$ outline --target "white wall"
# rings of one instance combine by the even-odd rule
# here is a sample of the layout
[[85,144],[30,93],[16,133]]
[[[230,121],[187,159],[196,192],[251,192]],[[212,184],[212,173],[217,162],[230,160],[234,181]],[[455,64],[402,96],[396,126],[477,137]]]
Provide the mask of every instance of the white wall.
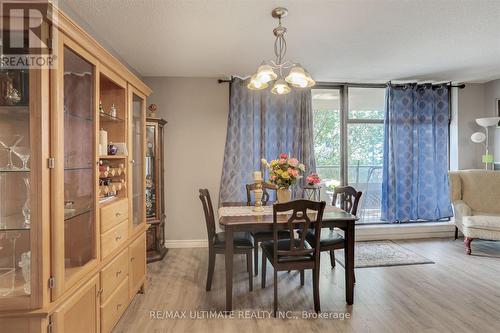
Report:
[[[491,81],[485,84],[485,110],[488,116],[499,116],[497,113],[496,103],[496,99],[500,99],[500,79],[498,80]],[[493,152],[496,162],[500,162],[500,128],[496,128],[494,132],[494,140],[491,141],[495,143],[494,144]]]
[[[500,79],[481,84],[466,83],[466,89],[454,90],[452,94],[453,99],[452,104],[452,122],[450,128],[450,165],[452,170],[463,169],[481,169],[485,167],[481,161],[481,157],[485,151],[484,146],[480,144],[473,144],[469,137],[475,132],[484,131],[475,121],[476,118],[497,116],[495,103],[497,98],[500,98]],[[494,156],[496,161],[500,161],[500,129],[491,127],[490,130],[490,151]]]
[[148,105],[155,102],[158,106],[159,115],[168,121],[165,134],[165,187],[166,219],[165,232],[167,241],[172,240],[206,240],[207,236],[204,217],[201,203],[198,197],[198,188],[203,187],[209,188],[215,209],[217,206],[227,127],[229,90],[227,83],[219,84],[216,79],[150,77],[146,77],[144,82],[152,88],[153,92],[148,99]]
[[453,89],[452,96],[458,92],[458,96],[455,100],[456,105],[452,106],[452,122],[450,128],[450,146],[451,166],[452,170],[461,169],[475,169],[484,168],[480,158],[484,153],[484,145],[473,143],[470,138],[473,133],[481,130],[482,128],[476,124],[475,119],[490,116],[486,113],[485,106],[485,85],[468,83],[464,89]]

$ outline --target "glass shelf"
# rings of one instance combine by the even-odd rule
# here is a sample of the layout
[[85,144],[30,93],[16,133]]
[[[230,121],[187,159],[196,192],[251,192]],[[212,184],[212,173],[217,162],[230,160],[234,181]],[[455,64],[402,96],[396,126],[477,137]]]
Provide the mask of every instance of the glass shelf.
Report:
[[64,168],[64,171],[74,171],[87,170],[91,170],[94,168],[92,167],[71,167],[67,168]]
[[81,120],[85,122],[91,122],[94,120],[91,118],[83,116],[70,112],[65,112],[65,115],[69,116],[74,119]]
[[124,122],[124,119],[119,118],[103,112],[99,112],[100,118],[101,118],[101,122]]
[[92,211],[92,209],[88,208],[84,209],[64,209],[64,220],[67,221],[80,216],[88,213]]
[[28,169],[18,168],[20,169],[14,169],[0,168],[0,173],[26,173],[30,172],[30,171],[29,167]]
[[21,213],[13,215],[10,216],[2,217],[0,221],[0,232],[30,230],[30,226],[25,224],[23,215]]
[[124,159],[128,157],[128,155],[102,155],[98,158],[103,159]]

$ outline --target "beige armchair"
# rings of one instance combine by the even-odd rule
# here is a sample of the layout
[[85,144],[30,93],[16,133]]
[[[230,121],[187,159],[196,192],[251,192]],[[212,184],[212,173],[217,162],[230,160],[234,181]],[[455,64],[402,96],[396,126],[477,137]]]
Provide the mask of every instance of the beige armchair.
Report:
[[454,222],[456,226],[455,239],[457,239],[459,230],[464,234],[464,242],[467,254],[471,255],[471,242],[475,239],[500,240],[500,172],[496,171],[474,170],[463,170],[461,171],[454,171],[449,173],[451,197],[454,213]]

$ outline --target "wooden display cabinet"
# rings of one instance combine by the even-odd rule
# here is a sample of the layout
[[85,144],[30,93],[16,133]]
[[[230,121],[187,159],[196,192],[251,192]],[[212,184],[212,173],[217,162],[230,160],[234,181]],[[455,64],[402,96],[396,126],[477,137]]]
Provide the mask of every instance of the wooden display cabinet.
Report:
[[145,166],[146,178],[146,212],[147,222],[150,226],[147,232],[147,263],[162,260],[167,252],[165,245],[165,234],[164,236],[165,222],[164,185],[164,130],[167,123],[165,120],[157,118],[147,118],[146,127],[146,162]]
[[[58,19],[53,21],[54,52],[57,60],[56,67],[49,69],[34,69],[0,70],[0,332],[110,332],[136,293],[144,290],[146,268],[145,235],[146,231],[144,151],[145,139],[145,101],[151,90],[57,8],[50,9]],[[119,147],[117,153],[103,149],[100,130],[106,131],[108,143]]]

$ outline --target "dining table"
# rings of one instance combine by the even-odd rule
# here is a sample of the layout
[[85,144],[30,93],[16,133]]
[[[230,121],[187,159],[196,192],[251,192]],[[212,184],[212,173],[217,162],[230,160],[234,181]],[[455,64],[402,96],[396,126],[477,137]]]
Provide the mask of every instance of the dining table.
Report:
[[[246,203],[238,202],[222,202],[219,207],[219,224],[225,233],[225,260],[226,290],[226,311],[232,311],[233,277],[233,237],[235,232],[258,232],[273,231],[273,205],[263,206],[263,211],[254,211],[252,206],[247,206]],[[343,230],[345,239],[345,287],[346,303],[352,306],[354,295],[354,254],[355,232],[355,223],[359,218],[335,206],[327,205],[324,210],[322,222],[322,228],[338,228]],[[285,229],[286,223],[290,215],[286,214],[277,214],[277,221],[278,229]]]

